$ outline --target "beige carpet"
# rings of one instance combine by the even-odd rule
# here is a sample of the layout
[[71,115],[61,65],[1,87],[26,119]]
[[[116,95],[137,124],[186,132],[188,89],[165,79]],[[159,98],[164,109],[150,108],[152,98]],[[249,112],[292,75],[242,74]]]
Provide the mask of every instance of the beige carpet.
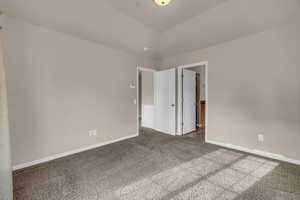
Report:
[[300,200],[300,167],[293,165],[270,160],[204,143],[201,137],[175,137],[162,134],[146,129],[144,129],[139,137],[60,159],[44,164],[23,170],[18,171],[14,173],[14,199],[19,200],[123,200],[157,200],[161,199],[188,200],[294,200]]

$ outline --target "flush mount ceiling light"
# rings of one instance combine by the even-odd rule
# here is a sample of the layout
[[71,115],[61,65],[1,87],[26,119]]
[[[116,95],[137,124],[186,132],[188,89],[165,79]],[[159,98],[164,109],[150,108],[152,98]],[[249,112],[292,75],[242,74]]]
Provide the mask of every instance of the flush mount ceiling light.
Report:
[[172,0],[154,0],[157,5],[160,6],[165,6],[169,4]]

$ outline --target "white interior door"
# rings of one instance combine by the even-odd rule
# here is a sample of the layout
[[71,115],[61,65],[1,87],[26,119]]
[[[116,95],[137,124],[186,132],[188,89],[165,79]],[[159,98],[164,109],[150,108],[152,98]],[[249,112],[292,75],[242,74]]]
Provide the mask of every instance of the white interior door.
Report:
[[155,110],[155,129],[161,132],[169,134],[175,135],[176,131],[176,75],[176,69],[169,69],[171,70],[167,70],[156,72],[155,73],[155,83],[154,81],[156,95]]
[[183,122],[182,126],[183,130],[183,134],[185,134],[196,130],[196,72],[188,70],[183,69],[182,74],[183,72],[183,79],[182,83],[183,93],[183,113],[182,118],[183,116]]

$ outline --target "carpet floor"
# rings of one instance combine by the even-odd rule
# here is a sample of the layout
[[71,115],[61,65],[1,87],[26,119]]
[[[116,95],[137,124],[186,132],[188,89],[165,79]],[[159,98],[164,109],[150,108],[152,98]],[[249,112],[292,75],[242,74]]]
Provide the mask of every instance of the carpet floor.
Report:
[[213,145],[204,143],[202,137],[175,137],[163,134],[147,129],[143,129],[138,137],[77,154],[25,169],[14,172],[14,200],[161,200],[272,200],[300,200],[300,167],[290,164],[267,159],[236,151],[223,148]]

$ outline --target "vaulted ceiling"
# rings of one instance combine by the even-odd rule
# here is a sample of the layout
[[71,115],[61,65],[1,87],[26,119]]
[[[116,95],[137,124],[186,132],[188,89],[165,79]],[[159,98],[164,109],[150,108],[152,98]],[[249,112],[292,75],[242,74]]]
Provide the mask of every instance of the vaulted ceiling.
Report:
[[162,33],[160,37],[160,47],[159,51],[161,56],[168,56],[204,48],[228,41],[243,37],[263,31],[282,24],[288,23],[294,20],[299,20],[300,12],[300,0],[228,0],[228,1],[208,11],[186,21]]
[[[206,47],[231,40],[261,31],[290,21],[296,19],[300,14],[300,0],[174,0],[167,6],[163,7],[159,7],[154,4],[152,0],[53,0],[0,0],[0,10],[9,16],[17,17],[35,24],[40,25],[76,36],[85,39],[100,43],[111,47],[121,49],[129,52],[154,58],[173,55]],[[144,52],[144,47],[150,48],[147,52]]]
[[106,0],[108,3],[125,14],[134,18],[144,24],[158,31],[164,31],[169,29],[178,24],[180,24],[189,19],[200,14],[225,2],[227,0],[173,0],[168,6],[164,7],[159,7],[153,3],[153,0]]
[[148,46],[150,50],[144,55],[154,57],[157,51],[158,32],[149,27],[146,26],[135,19],[126,15],[113,7],[104,0],[0,0],[0,8],[6,15],[23,19],[26,21],[62,32],[64,32],[78,37],[96,42],[115,48],[139,54],[144,54],[143,47]]

